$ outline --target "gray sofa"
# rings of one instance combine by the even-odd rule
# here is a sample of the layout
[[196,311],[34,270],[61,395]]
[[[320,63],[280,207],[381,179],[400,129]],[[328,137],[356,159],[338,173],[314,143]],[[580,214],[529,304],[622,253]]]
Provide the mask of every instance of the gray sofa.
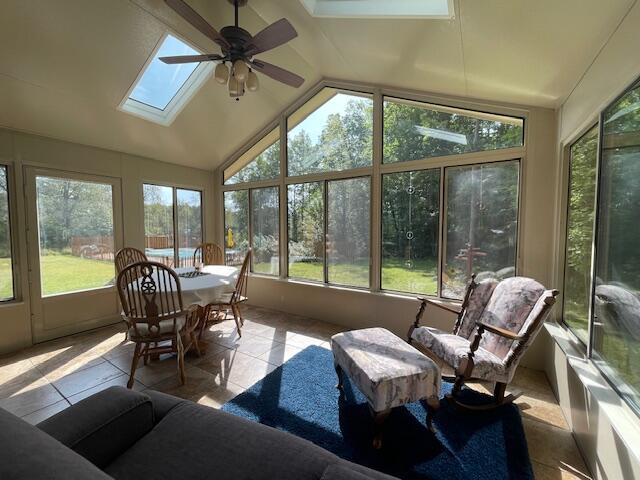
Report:
[[72,480],[77,479],[231,479],[236,480],[285,479],[357,480],[394,478],[365,467],[348,462],[305,440],[281,431],[217,410],[157,392],[138,393],[119,387],[112,387],[77,403],[34,427],[0,408],[0,479],[27,479],[39,478]]

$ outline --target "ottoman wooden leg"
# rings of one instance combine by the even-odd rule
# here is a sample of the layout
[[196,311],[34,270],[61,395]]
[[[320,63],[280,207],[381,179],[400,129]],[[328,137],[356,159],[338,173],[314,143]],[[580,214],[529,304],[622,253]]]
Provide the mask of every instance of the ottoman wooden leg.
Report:
[[427,425],[429,429],[432,433],[435,433],[435,429],[433,425],[433,418],[436,412],[440,406],[440,399],[436,396],[432,396],[427,399]]
[[335,369],[338,380],[337,385],[336,383],[336,388],[342,392],[343,392],[343,371],[341,367],[336,363],[334,363],[334,369]]
[[389,409],[379,412],[374,411],[370,406],[370,411],[373,417],[374,427],[374,434],[372,444],[374,449],[379,449],[382,447],[383,433],[384,422],[385,422],[391,411],[391,409]]

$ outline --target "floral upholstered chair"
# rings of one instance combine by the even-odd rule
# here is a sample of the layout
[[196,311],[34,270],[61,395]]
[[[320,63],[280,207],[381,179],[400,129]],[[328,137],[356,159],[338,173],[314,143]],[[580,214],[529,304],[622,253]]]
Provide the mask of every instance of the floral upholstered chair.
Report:
[[[558,295],[558,290],[548,290],[535,280],[524,277],[510,277],[499,282],[491,279],[476,284],[474,276],[469,284],[459,311],[425,298],[419,298],[421,304],[414,323],[409,330],[408,341],[428,355],[444,370],[453,370],[455,382],[450,398],[461,406],[475,409],[480,408],[461,404],[456,397],[466,380],[479,379],[495,383],[494,404],[480,407],[484,409],[512,402],[518,395],[505,396],[506,385],[511,382],[522,355],[535,339]],[[420,326],[420,320],[428,304],[459,314],[452,334],[432,327]]]

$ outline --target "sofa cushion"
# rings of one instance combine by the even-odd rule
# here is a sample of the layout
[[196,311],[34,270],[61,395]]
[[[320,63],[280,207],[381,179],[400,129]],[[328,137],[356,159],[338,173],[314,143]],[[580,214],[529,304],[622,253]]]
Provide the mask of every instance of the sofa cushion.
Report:
[[22,479],[74,480],[79,479],[107,479],[111,478],[101,471],[87,460],[44,432],[6,411],[0,408],[0,463],[0,476],[3,480]]
[[147,395],[120,387],[110,387],[85,399],[40,423],[38,427],[102,469],[152,429],[154,425],[153,406],[150,399]]
[[130,479],[170,477],[178,475],[182,478],[197,479],[213,478],[217,480],[268,479],[290,480],[320,479],[328,464],[342,462],[338,457],[307,441],[284,432],[224,412],[186,401],[173,407],[153,430],[104,470],[116,479]]

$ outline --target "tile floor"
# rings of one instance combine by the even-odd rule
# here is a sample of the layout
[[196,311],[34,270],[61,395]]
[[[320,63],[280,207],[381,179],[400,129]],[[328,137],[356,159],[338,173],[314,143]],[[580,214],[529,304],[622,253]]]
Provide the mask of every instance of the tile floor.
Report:
[[[189,356],[187,360],[187,385],[180,385],[175,359],[165,354],[160,360],[138,368],[134,388],[141,391],[151,388],[192,400],[216,408],[247,388],[307,346],[315,344],[329,349],[329,337],[343,329],[339,326],[311,319],[255,307],[244,308],[246,320],[241,339],[237,335],[234,322],[229,319],[211,327],[206,334],[207,352],[201,357]],[[96,392],[113,385],[127,385],[133,344],[123,342],[122,326],[112,326],[40,344],[0,360],[0,406],[35,424]],[[520,367],[512,386],[524,393],[517,402],[521,410],[534,470],[537,479],[586,479],[590,477],[570,431],[543,372]]]

